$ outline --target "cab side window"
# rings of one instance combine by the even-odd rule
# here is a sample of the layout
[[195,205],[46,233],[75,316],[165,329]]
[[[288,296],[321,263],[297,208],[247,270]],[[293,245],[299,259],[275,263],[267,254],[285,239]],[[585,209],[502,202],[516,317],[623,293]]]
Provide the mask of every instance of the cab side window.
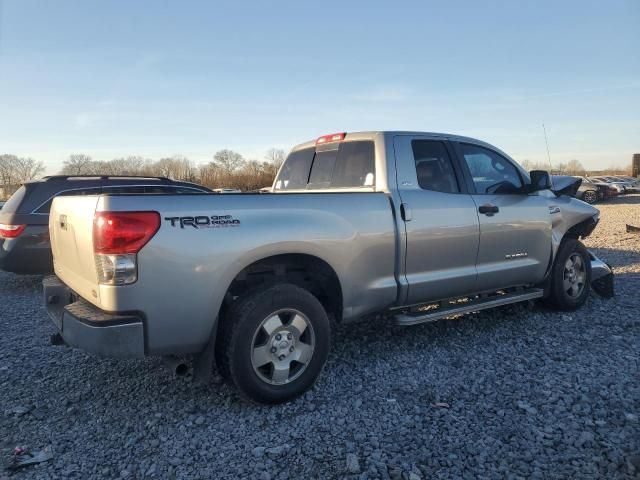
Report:
[[477,194],[514,194],[523,192],[523,185],[522,180],[515,166],[508,160],[494,151],[480,146],[460,143],[460,147],[462,155],[471,174]]
[[422,189],[447,193],[456,193],[460,192],[457,182],[451,159],[443,142],[428,140],[413,140],[411,143],[416,169],[418,184]]

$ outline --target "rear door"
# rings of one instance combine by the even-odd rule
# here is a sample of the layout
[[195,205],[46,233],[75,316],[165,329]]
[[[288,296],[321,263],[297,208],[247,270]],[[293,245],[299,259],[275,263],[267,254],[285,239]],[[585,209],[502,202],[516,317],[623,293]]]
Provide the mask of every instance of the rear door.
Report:
[[478,290],[486,290],[535,283],[542,280],[550,262],[552,250],[552,218],[546,199],[536,194],[527,194],[525,190],[524,178],[512,161],[496,151],[478,144],[455,142],[455,146],[470,189],[480,223],[480,238],[477,261],[478,281]]
[[476,259],[479,241],[479,224],[475,204],[463,181],[461,172],[447,139],[425,136],[399,135],[393,138],[396,161],[397,185],[402,203],[401,214],[406,234],[406,250],[404,272],[408,286],[408,293],[402,304],[415,304],[467,294],[476,290]]

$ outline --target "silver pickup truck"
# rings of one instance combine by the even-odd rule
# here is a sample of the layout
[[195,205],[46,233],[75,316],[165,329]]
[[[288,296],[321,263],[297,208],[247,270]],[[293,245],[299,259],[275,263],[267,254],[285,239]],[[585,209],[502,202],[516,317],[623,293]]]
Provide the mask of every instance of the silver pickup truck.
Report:
[[249,399],[270,404],[294,398],[314,384],[328,357],[332,325],[379,316],[395,324],[410,325],[536,298],[556,308],[568,311],[582,306],[592,287],[604,296],[613,295],[612,270],[584,248],[579,239],[589,235],[599,220],[598,209],[562,193],[579,188],[579,179],[552,186],[547,172],[527,172],[505,153],[482,141],[453,135],[410,132],[366,132],[328,135],[294,147],[277,175],[270,194],[103,195],[55,198],[49,224],[56,276],[45,278],[44,292],[47,309],[60,332],[59,341],[101,355],[138,357],[193,358],[197,377],[205,377],[214,365]]

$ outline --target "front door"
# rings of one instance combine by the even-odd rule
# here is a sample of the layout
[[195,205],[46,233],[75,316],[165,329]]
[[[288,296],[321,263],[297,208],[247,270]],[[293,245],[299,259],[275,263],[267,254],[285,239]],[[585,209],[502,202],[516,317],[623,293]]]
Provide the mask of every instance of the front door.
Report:
[[479,241],[479,222],[475,204],[462,181],[460,168],[452,160],[453,153],[446,139],[406,135],[394,137],[397,183],[402,203],[401,213],[406,236],[406,249],[404,267],[404,275],[408,289],[407,296],[399,301],[405,305],[421,303],[472,293],[476,286],[476,259]]
[[543,279],[551,258],[552,248],[552,232],[551,217],[546,199],[535,194],[526,194],[522,176],[511,161],[496,151],[474,144],[457,142],[456,147],[462,164],[475,192],[472,196],[478,215],[480,226],[480,239],[477,262],[478,290],[483,291],[492,289],[536,283]]

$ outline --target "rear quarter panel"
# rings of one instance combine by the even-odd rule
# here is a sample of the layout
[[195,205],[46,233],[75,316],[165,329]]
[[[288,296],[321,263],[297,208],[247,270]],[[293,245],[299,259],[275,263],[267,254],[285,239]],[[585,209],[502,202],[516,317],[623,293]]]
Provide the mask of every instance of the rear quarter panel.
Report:
[[[239,272],[256,261],[279,254],[300,253],[316,256],[331,265],[340,280],[343,296],[343,315],[346,320],[385,308],[395,302],[397,293],[395,265],[396,231],[389,198],[385,193],[307,193],[303,194],[145,196],[102,196],[98,204],[98,211],[159,211],[162,218],[162,227],[138,255],[138,280],[135,284],[122,287],[100,286],[100,308],[109,311],[142,311],[147,318],[147,340],[149,353],[155,354],[199,351],[207,341],[228,287]],[[240,224],[211,228],[196,228],[186,225],[182,229],[177,221],[173,227],[167,217],[230,215]]]

